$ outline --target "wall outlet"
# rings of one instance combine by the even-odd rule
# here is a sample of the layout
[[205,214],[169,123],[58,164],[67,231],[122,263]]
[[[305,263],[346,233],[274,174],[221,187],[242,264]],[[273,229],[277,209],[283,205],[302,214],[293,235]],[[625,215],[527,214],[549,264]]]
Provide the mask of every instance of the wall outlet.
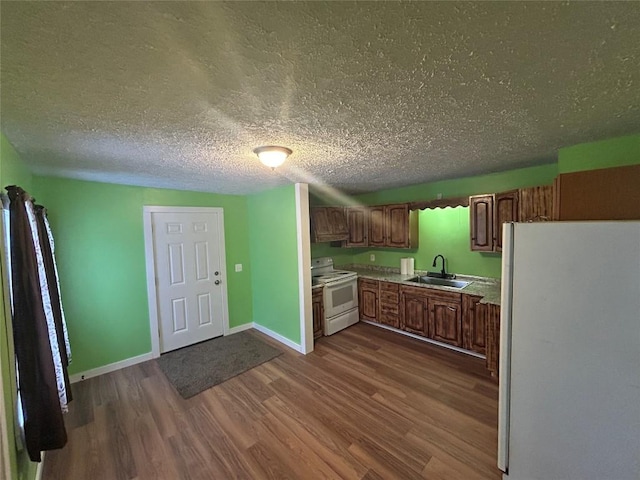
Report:
[[437,195],[437,199],[442,199],[442,193],[438,193]]
[[242,264],[235,264],[235,272],[241,272],[243,268]]
[[370,261],[373,262],[375,261],[375,254],[370,254]]

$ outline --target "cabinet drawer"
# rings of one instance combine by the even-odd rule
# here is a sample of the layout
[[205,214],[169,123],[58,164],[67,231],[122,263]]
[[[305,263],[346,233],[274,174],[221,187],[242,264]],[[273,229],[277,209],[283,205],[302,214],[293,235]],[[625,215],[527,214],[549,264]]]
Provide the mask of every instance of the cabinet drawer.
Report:
[[384,324],[395,328],[399,328],[400,327],[399,316],[397,312],[396,314],[386,313],[381,311],[380,315],[379,316],[379,322]]
[[376,280],[366,279],[362,278],[358,278],[358,282],[359,286],[371,288],[377,288],[378,281]]
[[393,304],[387,303],[382,303],[381,301],[380,306],[380,314],[398,315],[399,313],[399,307],[398,303]]
[[389,282],[380,282],[380,289],[381,293],[384,292],[394,293],[398,294],[400,285],[401,284]]

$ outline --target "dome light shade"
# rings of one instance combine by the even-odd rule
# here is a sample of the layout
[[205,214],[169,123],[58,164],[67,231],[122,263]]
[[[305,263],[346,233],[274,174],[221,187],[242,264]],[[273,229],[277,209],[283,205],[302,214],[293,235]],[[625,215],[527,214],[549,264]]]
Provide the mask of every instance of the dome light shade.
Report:
[[288,148],[279,146],[262,146],[254,149],[253,151],[258,157],[263,164],[273,169],[283,164],[286,159],[292,152],[292,150]]

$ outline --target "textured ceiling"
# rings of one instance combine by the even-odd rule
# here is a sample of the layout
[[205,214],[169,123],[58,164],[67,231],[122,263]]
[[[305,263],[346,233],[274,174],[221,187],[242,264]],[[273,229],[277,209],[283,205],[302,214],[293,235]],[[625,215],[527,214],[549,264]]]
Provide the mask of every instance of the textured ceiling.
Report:
[[[355,193],[552,162],[561,147],[640,131],[640,2],[531,3],[381,2],[71,2],[0,2],[1,11],[1,129],[35,173],[108,182],[238,194],[250,193],[294,182],[320,183]],[[273,171],[259,164],[251,149],[264,144],[284,145],[295,151],[284,166]]]

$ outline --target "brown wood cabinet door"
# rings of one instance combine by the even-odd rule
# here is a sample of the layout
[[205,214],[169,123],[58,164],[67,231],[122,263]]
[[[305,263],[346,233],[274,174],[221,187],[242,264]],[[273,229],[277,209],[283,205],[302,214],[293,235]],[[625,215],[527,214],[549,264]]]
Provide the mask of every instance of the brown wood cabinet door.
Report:
[[358,279],[359,297],[359,313],[361,319],[377,322],[378,320],[378,282],[373,280],[363,279]]
[[518,222],[533,222],[548,221],[552,220],[553,214],[553,185],[547,185],[520,189],[518,196]]
[[493,219],[494,195],[479,195],[470,197],[470,216],[471,248],[472,251],[493,251]]
[[324,324],[323,288],[317,288],[312,290],[312,300],[313,322],[313,330],[314,340],[322,336],[323,336]]
[[485,305],[486,309],[487,340],[486,351],[486,364],[488,369],[494,376],[498,376],[499,368],[500,334],[500,306],[490,304]]
[[385,246],[385,210],[384,206],[375,206],[369,208],[369,246]]
[[429,298],[429,309],[430,313],[429,322],[429,338],[438,341],[460,347],[462,346],[462,320],[461,307],[460,303],[446,302]]
[[368,211],[367,207],[348,207],[346,210],[346,218],[349,235],[345,243],[345,247],[361,247],[369,245],[368,238],[369,231],[368,230]]
[[406,331],[423,336],[428,336],[428,299],[424,293],[410,293],[402,289],[401,298],[401,328]]
[[462,295],[463,332],[463,343],[461,347],[484,355],[486,352],[486,315],[482,315],[478,310],[478,303],[482,297],[469,295]]
[[618,167],[567,173],[558,176],[555,183],[556,189],[556,212],[558,220],[640,220],[640,164]]
[[347,238],[349,232],[347,227],[345,215],[345,209],[341,207],[327,207],[329,223],[329,228],[331,233],[335,235],[340,236],[343,238]]
[[314,207],[310,209],[312,241],[318,242],[341,241],[346,240],[348,236],[348,231],[343,207]]
[[494,251],[502,251],[502,223],[518,221],[518,190],[511,191],[500,193],[495,195],[494,204],[494,218],[493,235],[494,239],[493,243],[494,247]]
[[409,211],[408,204],[401,204],[399,205],[389,205],[385,207],[386,226],[385,241],[385,246],[397,248],[409,248]]

